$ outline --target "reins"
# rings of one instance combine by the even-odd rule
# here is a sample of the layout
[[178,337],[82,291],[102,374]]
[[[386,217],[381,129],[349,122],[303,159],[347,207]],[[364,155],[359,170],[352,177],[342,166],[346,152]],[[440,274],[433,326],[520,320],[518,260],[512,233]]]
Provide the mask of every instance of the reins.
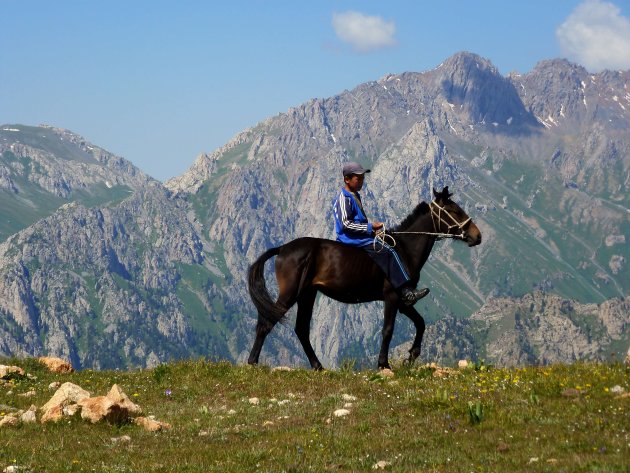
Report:
[[[449,238],[459,238],[463,239],[465,235],[464,228],[471,220],[470,217],[463,222],[459,222],[443,207],[432,201],[429,205],[431,212],[431,216],[434,232],[395,231],[387,232],[384,226],[381,230],[377,231],[373,243],[374,250],[380,252],[385,246],[396,247],[396,241],[392,234],[408,234],[434,236],[438,239]],[[448,227],[446,233],[436,231],[443,222]],[[454,223],[450,224],[442,217],[442,212]],[[454,228],[459,229],[460,233],[456,234],[448,233]],[[380,246],[377,250],[377,241]],[[437,217],[438,223],[436,226],[436,218]],[[439,209],[436,212],[435,208]]]

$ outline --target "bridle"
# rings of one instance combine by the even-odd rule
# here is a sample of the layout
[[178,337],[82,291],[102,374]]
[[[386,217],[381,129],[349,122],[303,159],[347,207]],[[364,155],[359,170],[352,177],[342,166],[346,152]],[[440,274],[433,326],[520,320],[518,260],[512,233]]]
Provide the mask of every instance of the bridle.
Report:
[[[409,234],[435,236],[439,240],[445,238],[451,238],[465,240],[466,236],[465,228],[471,221],[470,216],[464,222],[458,222],[451,213],[442,206],[439,205],[436,201],[432,201],[429,205],[434,232],[391,231],[388,234],[383,226],[382,230],[376,233],[373,245],[375,250],[379,251],[385,245],[392,247],[396,246],[396,241],[392,235],[397,234]],[[447,228],[446,233],[438,231],[443,223]],[[459,230],[459,233],[449,233],[454,229]],[[381,245],[380,249],[376,250],[376,246],[377,242]]]
[[[456,238],[465,239],[466,235],[464,227],[466,227],[471,220],[470,216],[464,222],[459,222],[443,207],[439,205],[436,201],[432,201],[429,205],[435,234],[440,238]],[[447,227],[447,233],[438,233],[438,229],[443,222]],[[443,213],[454,223],[450,224],[442,216]],[[453,228],[459,229],[459,234],[454,234],[450,233]],[[438,223],[436,226],[436,216]]]

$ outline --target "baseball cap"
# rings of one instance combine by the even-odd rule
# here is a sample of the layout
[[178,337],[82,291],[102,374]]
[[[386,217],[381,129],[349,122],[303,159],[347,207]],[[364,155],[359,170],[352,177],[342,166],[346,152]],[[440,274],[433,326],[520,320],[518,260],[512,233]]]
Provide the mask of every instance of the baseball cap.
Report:
[[345,177],[351,175],[361,175],[365,173],[369,173],[372,171],[369,169],[364,169],[359,163],[355,162],[348,162],[343,165],[343,176]]

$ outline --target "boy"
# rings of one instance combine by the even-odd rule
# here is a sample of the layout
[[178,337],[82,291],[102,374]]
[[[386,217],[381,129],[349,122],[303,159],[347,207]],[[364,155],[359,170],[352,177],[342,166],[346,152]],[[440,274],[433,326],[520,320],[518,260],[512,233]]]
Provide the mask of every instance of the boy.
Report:
[[363,208],[359,192],[363,185],[365,174],[371,172],[355,162],[350,162],[343,165],[344,186],[333,203],[333,208],[338,241],[365,249],[374,261],[383,271],[389,281],[399,294],[405,305],[412,305],[429,293],[429,288],[418,289],[411,287],[410,278],[405,269],[403,264],[395,250],[390,246],[384,243],[381,251],[377,252],[373,250],[373,244],[375,233],[383,228],[383,223],[377,221],[369,222]]

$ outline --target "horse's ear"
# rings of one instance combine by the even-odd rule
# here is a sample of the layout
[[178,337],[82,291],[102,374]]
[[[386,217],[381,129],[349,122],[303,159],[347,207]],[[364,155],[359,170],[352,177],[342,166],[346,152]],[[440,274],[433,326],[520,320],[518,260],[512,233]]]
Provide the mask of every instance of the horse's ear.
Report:
[[441,192],[437,192],[435,188],[433,188],[433,193],[436,200],[436,201],[441,199],[444,200],[448,200],[452,195],[449,191],[447,186],[445,186]]

